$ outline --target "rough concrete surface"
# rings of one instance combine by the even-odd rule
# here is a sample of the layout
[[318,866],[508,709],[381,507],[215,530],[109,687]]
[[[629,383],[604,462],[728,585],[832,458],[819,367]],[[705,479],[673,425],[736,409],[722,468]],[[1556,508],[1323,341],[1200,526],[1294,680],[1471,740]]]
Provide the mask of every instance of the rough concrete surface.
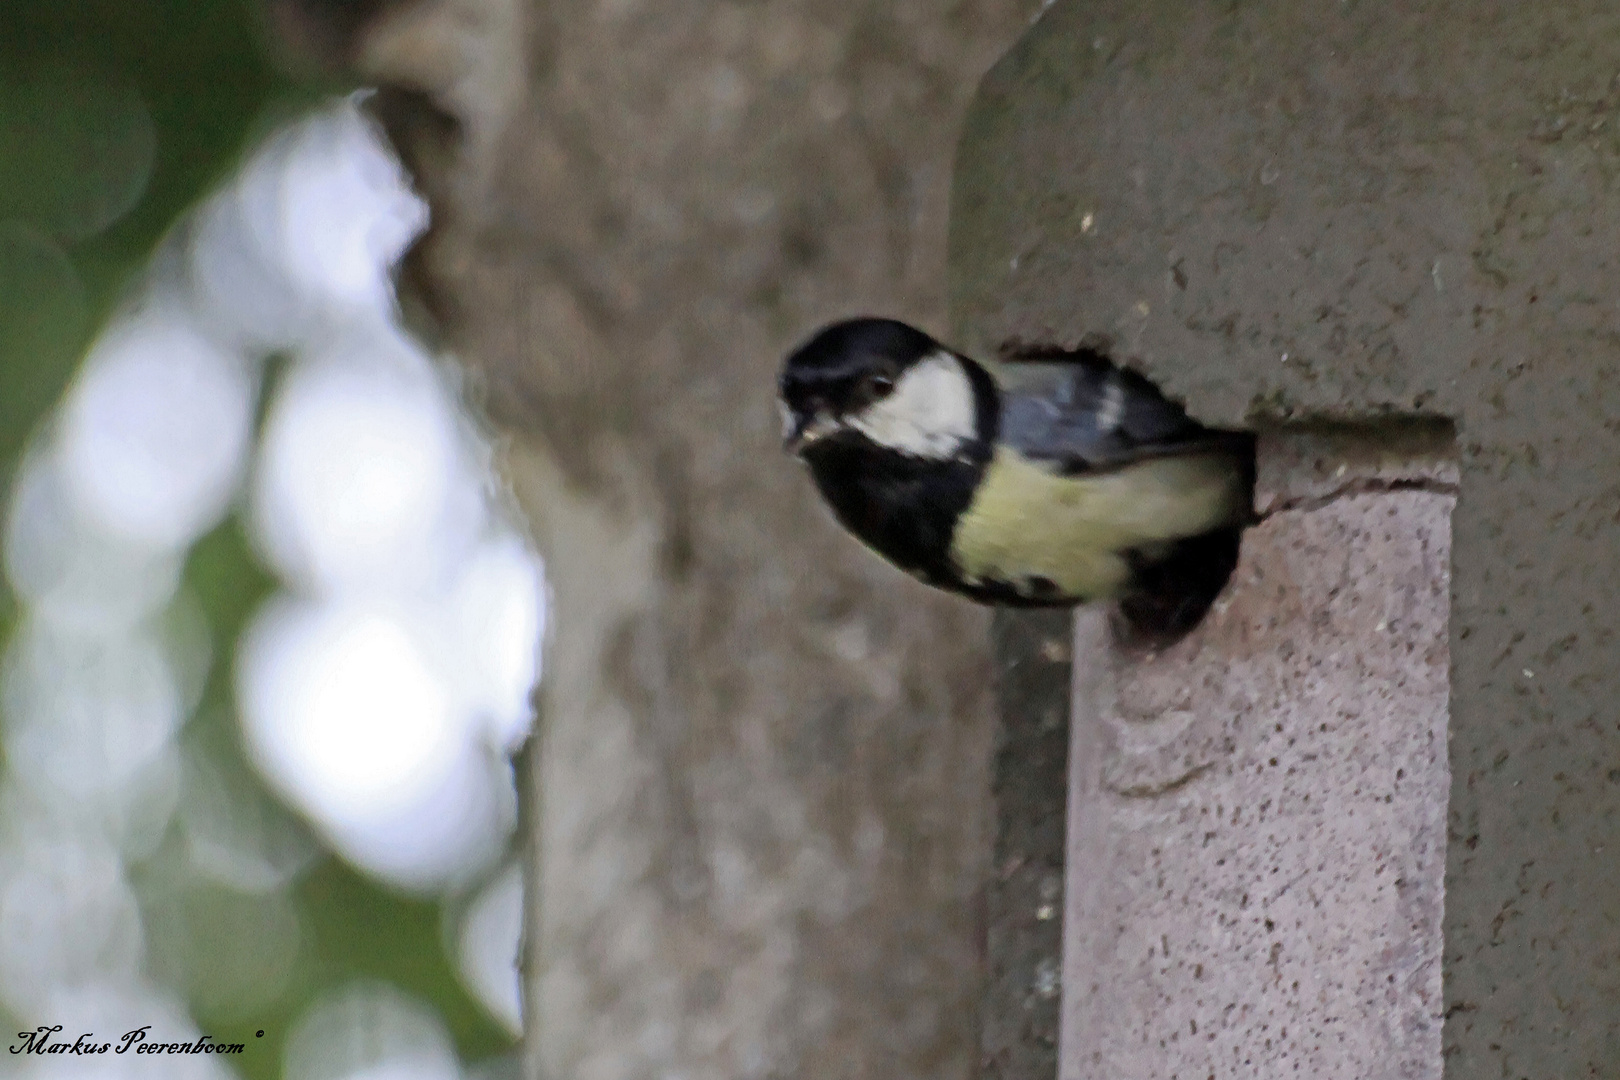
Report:
[[1065,610],[1031,611],[1000,610],[992,622],[1000,722],[991,773],[995,825],[991,874],[986,896],[988,974],[981,1011],[982,1047],[981,1080],[1055,1080],[1057,1074],[1061,971],[1071,668],[1071,616]]
[[1209,422],[1237,425],[1304,417],[1358,422],[1411,412],[1451,421],[1456,429],[1461,485],[1453,522],[1450,761],[1445,965],[1447,1077],[1545,1080],[1620,1076],[1620,753],[1620,333],[1620,7],[1600,0],[1415,0],[1406,4],[1254,2],[1190,5],[1172,0],[1059,0],[983,82],[959,147],[951,236],[952,310],[963,341],[990,349],[1012,342],[1062,346],[1097,337]]
[[1456,471],[1441,458],[1400,463],[1385,457],[1374,487],[1337,453],[1351,438],[1342,434],[1263,437],[1258,500],[1270,514],[1245,536],[1240,565],[1209,618],[1190,637],[1158,655],[1122,653],[1095,612],[1081,613],[1077,632],[1064,985],[1063,1080],[1187,1080],[1298,1076],[1321,1080],[1432,1080],[1441,1076],[1441,924],[1448,773],[1446,755],[1449,522]]
[[1026,24],[1036,0],[768,0],[759,3],[608,0],[380,0],[349,49],[356,68],[384,89],[373,103],[432,205],[433,228],[406,265],[404,296],[463,363],[503,438],[502,462],[545,558],[552,595],[539,742],[530,752],[525,1074],[536,1080],[704,1080],[787,1077],[951,1080],[976,1069],[990,837],[991,669],[985,612],[911,582],[845,535],[781,447],[774,381],[783,351],[825,319],[871,310],[942,330],[945,221],[952,145],[976,80]]

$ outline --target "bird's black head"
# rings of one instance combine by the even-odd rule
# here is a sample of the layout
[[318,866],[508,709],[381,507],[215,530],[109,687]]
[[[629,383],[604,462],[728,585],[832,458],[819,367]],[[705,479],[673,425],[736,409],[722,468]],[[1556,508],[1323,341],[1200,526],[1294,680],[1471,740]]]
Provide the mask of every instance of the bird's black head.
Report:
[[806,464],[817,487],[843,525],[899,567],[940,585],[952,581],[951,536],[956,520],[971,501],[977,481],[991,455],[1000,397],[987,371],[910,326],[888,319],[862,318],[826,326],[788,356],[779,382],[786,448]]
[[951,352],[928,335],[904,323],[890,319],[857,318],[824,327],[788,356],[779,383],[786,449],[809,461],[828,446],[857,442],[916,458],[946,460],[959,456],[964,445],[982,438],[986,414],[993,418],[993,388],[977,366]]

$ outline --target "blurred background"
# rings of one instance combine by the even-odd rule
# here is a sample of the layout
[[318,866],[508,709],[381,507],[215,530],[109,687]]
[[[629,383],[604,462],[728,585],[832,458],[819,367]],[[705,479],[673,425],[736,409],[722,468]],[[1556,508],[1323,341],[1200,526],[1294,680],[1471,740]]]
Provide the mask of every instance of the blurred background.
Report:
[[242,1056],[173,1058],[0,1056],[0,1076],[515,1077],[521,879],[511,851],[516,805],[509,755],[526,736],[545,610],[542,570],[493,476],[491,439],[464,407],[453,372],[400,328],[389,270],[427,223],[427,211],[365,113],[363,93],[275,62],[253,7],[238,0],[159,0],[55,5],[0,2],[0,474],[6,483],[0,628],[0,1019],[9,1033],[61,1023],[65,1040],[151,1025],[153,1037],[246,1043]]

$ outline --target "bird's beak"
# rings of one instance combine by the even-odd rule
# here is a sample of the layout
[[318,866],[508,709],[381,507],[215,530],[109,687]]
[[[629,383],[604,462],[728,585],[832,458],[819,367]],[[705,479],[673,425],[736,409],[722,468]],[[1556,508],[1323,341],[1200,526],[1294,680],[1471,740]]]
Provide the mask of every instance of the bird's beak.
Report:
[[801,457],[808,447],[831,435],[839,429],[839,424],[831,415],[820,411],[810,416],[784,415],[784,448],[788,453]]

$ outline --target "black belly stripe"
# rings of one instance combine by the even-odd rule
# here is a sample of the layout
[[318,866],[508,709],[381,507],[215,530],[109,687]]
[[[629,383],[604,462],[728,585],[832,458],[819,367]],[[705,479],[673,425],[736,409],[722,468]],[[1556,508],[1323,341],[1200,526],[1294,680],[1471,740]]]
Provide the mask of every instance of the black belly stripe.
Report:
[[951,538],[957,520],[971,502],[983,465],[972,461],[924,459],[882,448],[864,440],[848,439],[817,446],[809,457],[817,487],[843,525],[890,561],[939,585],[958,584],[959,575],[950,557]]

